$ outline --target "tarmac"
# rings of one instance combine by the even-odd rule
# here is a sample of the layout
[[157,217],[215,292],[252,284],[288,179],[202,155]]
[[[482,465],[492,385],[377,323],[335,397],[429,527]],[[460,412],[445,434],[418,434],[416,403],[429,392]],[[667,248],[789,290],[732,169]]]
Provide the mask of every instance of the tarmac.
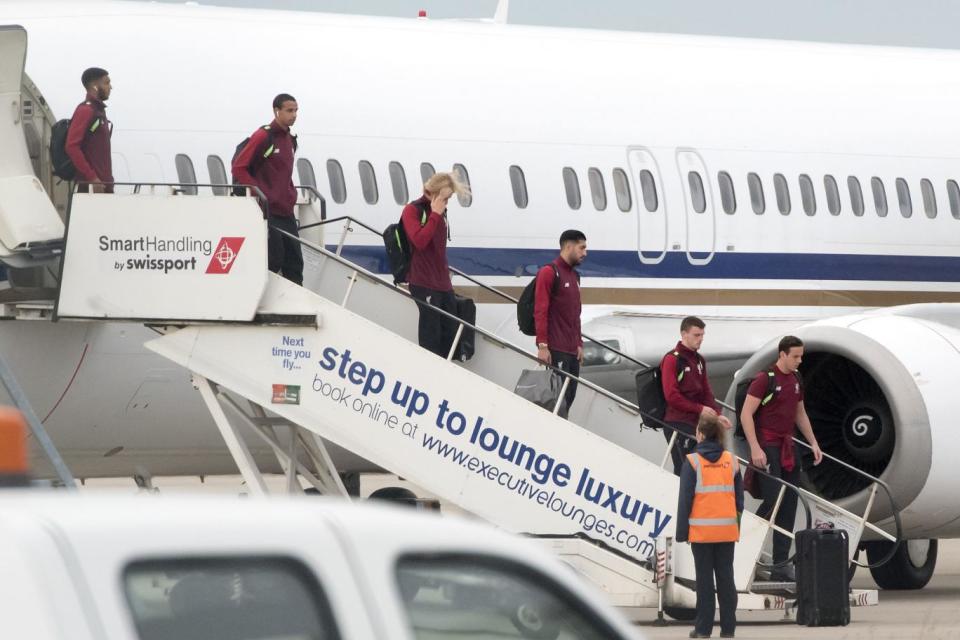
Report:
[[[940,540],[937,567],[930,582],[924,589],[909,591],[880,591],[878,606],[851,608],[851,623],[845,627],[811,627],[799,626],[792,620],[783,620],[783,611],[755,612],[738,612],[737,638],[773,638],[786,640],[841,639],[921,639],[925,640],[960,639],[960,540]],[[672,639],[687,638],[692,625],[670,620],[666,627],[655,627],[652,622],[656,617],[656,610],[651,610],[649,623],[638,623],[637,627],[647,639]],[[858,569],[851,584],[855,588],[877,589],[867,569]],[[719,623],[714,628],[713,638],[719,638]]]

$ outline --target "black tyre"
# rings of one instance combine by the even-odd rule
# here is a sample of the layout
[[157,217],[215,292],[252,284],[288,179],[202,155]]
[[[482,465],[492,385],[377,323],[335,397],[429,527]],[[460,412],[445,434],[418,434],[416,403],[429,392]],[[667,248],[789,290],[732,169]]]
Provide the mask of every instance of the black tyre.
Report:
[[401,487],[384,487],[371,493],[368,499],[386,501],[413,507],[417,507],[417,497],[411,490]]
[[554,616],[546,616],[540,606],[529,603],[523,603],[511,609],[510,620],[517,629],[524,637],[536,640],[556,640],[560,631],[560,621]]
[[[938,540],[911,540],[903,541],[890,561],[879,567],[870,570],[873,577],[879,587],[891,590],[910,590],[923,588],[932,577],[937,560]],[[889,552],[893,543],[885,542],[870,542],[865,544],[868,561],[872,563],[879,561]]]
[[664,612],[670,617],[676,620],[689,622],[694,620],[696,616],[696,610],[692,608],[670,607],[665,607]]

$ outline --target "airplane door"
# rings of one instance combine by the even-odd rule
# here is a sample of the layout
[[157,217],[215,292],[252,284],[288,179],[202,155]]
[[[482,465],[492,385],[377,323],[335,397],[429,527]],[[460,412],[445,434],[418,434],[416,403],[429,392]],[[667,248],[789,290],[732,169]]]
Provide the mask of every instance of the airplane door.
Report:
[[715,248],[715,225],[714,208],[708,171],[702,157],[695,151],[688,149],[677,149],[677,163],[684,195],[687,227],[686,250],[688,261],[692,264],[701,265],[709,263],[713,256]]
[[32,125],[37,106],[28,95],[26,102],[21,90],[24,83],[24,67],[27,49],[27,34],[23,27],[0,25],[0,151],[0,258],[9,266],[26,267],[37,263],[33,256],[43,254],[24,251],[23,247],[44,243],[57,244],[63,237],[63,223],[35,171],[28,142],[32,146],[38,159],[43,157],[43,132],[35,130],[26,133],[23,122],[28,118]]
[[664,200],[661,175],[655,159],[649,150],[641,147],[628,148],[628,161],[635,194],[638,236],[638,250],[640,261],[646,264],[655,264],[664,260],[667,244],[667,229],[666,208]]

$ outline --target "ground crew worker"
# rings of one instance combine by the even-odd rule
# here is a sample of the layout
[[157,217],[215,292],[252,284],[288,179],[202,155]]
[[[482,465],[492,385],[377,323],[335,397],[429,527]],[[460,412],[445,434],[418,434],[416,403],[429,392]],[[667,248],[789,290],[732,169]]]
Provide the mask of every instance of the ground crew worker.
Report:
[[[795,336],[785,336],[778,344],[778,359],[770,369],[759,372],[750,384],[741,413],[741,424],[750,447],[752,464],[794,485],[798,485],[800,470],[796,462],[795,446],[793,440],[796,425],[811,446],[815,465],[821,462],[822,454],[804,406],[802,383],[798,373],[804,350],[803,342]],[[784,494],[776,519],[777,526],[792,532],[795,521],[797,501],[797,492],[787,489]],[[761,476],[759,480],[763,499],[757,515],[766,519],[771,514],[781,487],[775,480]],[[792,541],[788,536],[775,532],[773,540],[773,561],[775,565],[786,562]],[[796,580],[792,565],[785,565],[774,569],[771,580],[791,582]]]
[[[663,420],[678,431],[677,440],[671,452],[675,475],[679,476],[685,455],[691,451],[696,443],[693,437],[696,426],[701,418],[707,416],[716,416],[725,430],[731,427],[730,421],[720,414],[721,408],[717,402],[709,382],[705,360],[699,352],[705,333],[705,324],[699,317],[689,316],[680,321],[680,339],[675,348],[664,356],[660,364],[662,386],[667,406]],[[669,442],[674,431],[664,428],[664,436]]]
[[456,302],[449,270],[446,247],[449,236],[447,218],[447,210],[450,197],[454,194],[462,197],[470,193],[468,187],[461,182],[456,172],[433,174],[424,184],[422,196],[405,206],[400,217],[411,249],[411,258],[407,277],[411,294],[417,302],[419,310],[418,341],[421,346],[443,358],[447,357],[457,331],[456,321],[434,311],[431,307],[443,310],[452,315],[456,315]]
[[274,119],[271,123],[256,130],[232,162],[232,173],[236,184],[257,186],[267,199],[264,208],[268,221],[268,269],[299,285],[303,282],[303,261],[300,242],[277,231],[281,230],[295,237],[299,237],[297,220],[294,212],[298,195],[293,182],[294,156],[297,145],[295,136],[289,130],[296,121],[298,113],[298,104],[293,96],[283,93],[276,96],[273,101]]
[[71,119],[65,144],[65,150],[76,170],[76,181],[91,183],[78,186],[77,192],[113,193],[113,183],[111,147],[112,125],[105,115],[105,101],[109,99],[112,89],[111,80],[107,71],[97,67],[90,67],[82,73],[81,80],[86,92],[85,100],[77,106]]
[[583,344],[581,334],[581,297],[579,283],[580,277],[575,268],[585,260],[587,253],[586,236],[580,231],[571,229],[563,232],[560,237],[560,255],[551,263],[540,268],[536,278],[534,302],[534,319],[539,360],[568,372],[575,377],[570,379],[565,396],[565,400],[558,413],[562,418],[567,416],[576,394],[577,382],[583,357]]
[[709,638],[712,632],[716,607],[715,600],[719,602],[720,614],[721,638],[734,638],[736,624],[737,592],[734,577],[734,547],[739,538],[739,525],[743,507],[742,479],[736,457],[722,447],[723,429],[717,416],[707,414],[700,417],[696,430],[696,445],[693,452],[687,455],[680,477],[680,489],[678,503],[676,537],[677,542],[690,542],[695,562],[696,582],[696,614],[694,628],[688,636],[692,638]]

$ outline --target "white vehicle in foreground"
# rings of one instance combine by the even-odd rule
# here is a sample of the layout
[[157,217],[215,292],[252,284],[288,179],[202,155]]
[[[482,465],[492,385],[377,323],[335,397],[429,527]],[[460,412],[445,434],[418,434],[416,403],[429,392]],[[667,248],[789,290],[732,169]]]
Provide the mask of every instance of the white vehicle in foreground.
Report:
[[6,637],[36,640],[136,639],[141,640],[351,640],[461,638],[527,638],[613,640],[638,637],[638,633],[566,566],[531,543],[477,524],[381,506],[357,506],[314,498],[283,499],[157,498],[52,494],[29,490],[11,490],[0,494],[0,612]]

